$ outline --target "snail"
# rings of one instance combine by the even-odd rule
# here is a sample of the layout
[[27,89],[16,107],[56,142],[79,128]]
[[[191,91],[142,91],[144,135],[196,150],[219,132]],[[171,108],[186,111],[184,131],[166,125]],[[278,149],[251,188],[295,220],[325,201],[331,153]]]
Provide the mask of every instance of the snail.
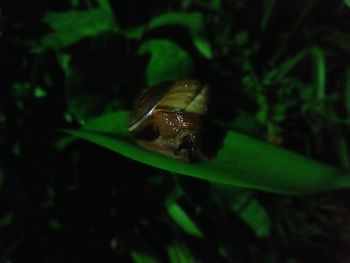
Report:
[[143,147],[161,154],[189,162],[193,162],[208,159],[204,143],[205,125],[208,114],[209,98],[209,86],[205,83],[196,79],[182,79],[171,82],[164,82],[154,86],[147,90],[135,103],[130,116],[128,129],[135,138],[138,144]]

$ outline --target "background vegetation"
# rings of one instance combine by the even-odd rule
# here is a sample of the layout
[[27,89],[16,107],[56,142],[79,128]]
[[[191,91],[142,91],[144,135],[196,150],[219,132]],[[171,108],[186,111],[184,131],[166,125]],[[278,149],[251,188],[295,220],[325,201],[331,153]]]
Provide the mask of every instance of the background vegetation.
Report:
[[135,96],[145,87],[165,80],[193,76],[203,79],[209,83],[220,103],[216,118],[234,130],[259,138],[343,169],[349,169],[350,73],[350,9],[348,1],[225,0],[139,1],[77,0],[45,1],[3,0],[0,4],[0,48],[1,52],[0,95],[0,262],[68,262],[99,261],[112,262],[285,262],[292,263],[315,262],[348,262],[350,255],[350,235],[349,190],[340,190],[316,195],[302,196],[279,195],[265,192],[227,187],[158,170],[136,162],[84,141],[75,141],[67,145],[64,141],[67,137],[55,131],[64,128],[78,128],[93,118],[112,111],[131,109]]

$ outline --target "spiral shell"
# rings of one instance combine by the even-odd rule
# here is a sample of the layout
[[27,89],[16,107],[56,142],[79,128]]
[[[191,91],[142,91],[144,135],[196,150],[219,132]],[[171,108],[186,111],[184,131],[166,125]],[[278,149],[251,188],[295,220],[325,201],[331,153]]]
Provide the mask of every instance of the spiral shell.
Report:
[[150,88],[136,101],[134,108],[130,116],[129,125],[129,130],[135,137],[140,145],[144,147],[165,155],[190,161],[194,161],[207,158],[202,150],[203,139],[202,141],[203,125],[208,112],[209,98],[209,88],[207,84],[196,79],[184,79],[173,82],[165,82]]

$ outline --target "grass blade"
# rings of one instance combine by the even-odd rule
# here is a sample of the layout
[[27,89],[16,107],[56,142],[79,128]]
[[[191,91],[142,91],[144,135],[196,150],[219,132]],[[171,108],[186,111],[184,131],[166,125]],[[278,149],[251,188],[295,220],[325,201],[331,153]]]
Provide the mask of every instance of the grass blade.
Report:
[[169,246],[167,249],[169,259],[170,263],[195,263],[196,261],[191,254],[188,248],[182,244],[178,242],[173,243],[175,244]]
[[197,163],[191,164],[164,156],[139,147],[128,132],[127,128],[128,112],[122,111],[104,115],[88,123],[83,130],[66,130],[67,133],[94,143],[118,153],[124,156],[142,163],[165,170],[214,182],[222,183],[238,187],[257,189],[271,192],[291,194],[308,194],[329,191],[346,187],[350,187],[350,177],[348,172],[320,163],[306,157],[268,143],[234,132],[228,132],[222,147],[214,159]]
[[183,231],[192,236],[200,238],[203,238],[203,234],[196,224],[195,223],[187,213],[183,210],[181,206],[179,206],[175,201],[174,203],[168,204],[167,209],[169,215],[177,224]]
[[131,253],[131,257],[135,263],[159,263],[159,261],[153,257],[147,254],[137,250],[132,250]]
[[322,49],[321,49],[317,47],[313,47],[310,51],[313,62],[314,78],[314,85],[316,90],[316,94],[317,99],[321,101],[324,100],[325,96],[326,75],[326,66],[325,55]]

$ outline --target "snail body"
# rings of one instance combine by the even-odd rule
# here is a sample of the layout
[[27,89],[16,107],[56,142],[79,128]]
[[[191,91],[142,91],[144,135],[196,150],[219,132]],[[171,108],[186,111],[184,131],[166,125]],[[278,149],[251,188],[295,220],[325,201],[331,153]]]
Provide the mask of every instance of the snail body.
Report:
[[136,101],[134,108],[130,116],[129,125],[129,130],[134,136],[138,144],[146,148],[162,154],[190,162],[207,159],[204,149],[203,141],[204,127],[208,111],[209,99],[209,88],[207,84],[195,79],[185,79],[172,82],[165,82],[150,88]]

